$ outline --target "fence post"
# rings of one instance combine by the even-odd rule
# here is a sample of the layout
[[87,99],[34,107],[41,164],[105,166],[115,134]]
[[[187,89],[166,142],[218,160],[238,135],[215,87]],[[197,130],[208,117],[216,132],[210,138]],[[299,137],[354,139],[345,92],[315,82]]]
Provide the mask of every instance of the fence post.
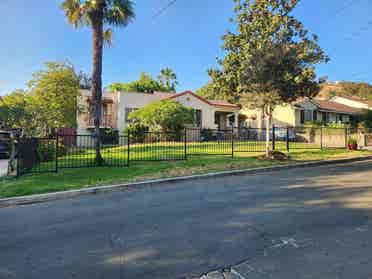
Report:
[[187,129],[185,126],[184,133],[184,159],[187,160]]
[[130,162],[130,132],[128,128],[127,139],[127,164],[129,168]]
[[58,133],[57,131],[56,137],[56,141],[55,156],[55,172],[58,173],[58,149],[59,143],[58,145],[59,138]]
[[287,125],[286,132],[286,147],[288,153],[290,148],[289,143],[289,128]]
[[344,129],[345,133],[345,148],[347,148],[348,133],[348,128],[346,128]]
[[234,158],[234,127],[232,127],[232,135],[231,133],[232,140],[231,144],[232,150],[232,158]]
[[276,128],[274,124],[272,127],[272,149],[274,152],[275,148],[275,130]]
[[321,125],[320,130],[320,145],[322,151],[323,149],[323,128]]

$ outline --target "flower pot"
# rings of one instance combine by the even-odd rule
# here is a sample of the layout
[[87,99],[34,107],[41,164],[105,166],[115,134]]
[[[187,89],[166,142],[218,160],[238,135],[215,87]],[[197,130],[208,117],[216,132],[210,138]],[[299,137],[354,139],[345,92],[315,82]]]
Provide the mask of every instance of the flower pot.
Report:
[[348,149],[351,150],[357,150],[358,146],[358,144],[354,143],[356,144],[348,144]]

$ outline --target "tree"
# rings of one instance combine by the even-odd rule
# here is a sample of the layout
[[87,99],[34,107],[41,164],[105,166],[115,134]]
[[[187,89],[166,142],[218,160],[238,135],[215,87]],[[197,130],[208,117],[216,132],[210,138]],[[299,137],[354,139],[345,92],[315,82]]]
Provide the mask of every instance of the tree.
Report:
[[117,82],[119,83],[114,83],[109,86],[109,89],[113,91],[134,92],[139,92],[150,93],[158,91],[161,92],[174,92],[176,84],[177,84],[176,80],[176,76],[172,70],[168,69],[170,71],[162,72],[169,76],[169,77],[162,76],[163,81],[160,80],[161,73],[159,76],[159,80],[155,80],[149,73],[141,72],[139,79],[131,82],[125,83]]
[[219,96],[218,91],[215,90],[215,87],[213,83],[212,82],[208,82],[207,84],[197,90],[196,89],[196,94],[201,96],[207,99],[214,100],[218,100],[216,99],[222,100],[223,98],[223,96]]
[[178,85],[177,76],[176,74],[171,68],[167,67],[165,68],[160,70],[160,74],[158,76],[158,80],[163,87],[167,89],[167,92],[175,92],[176,90],[176,86]]
[[181,131],[185,128],[185,125],[194,123],[194,112],[192,108],[188,108],[173,100],[164,100],[152,103],[142,108],[132,112],[129,114],[129,118],[132,122],[131,126],[136,127],[147,127],[151,131],[157,132],[174,133],[179,135]]
[[50,62],[45,63],[46,69],[41,70],[33,74],[33,78],[28,82],[30,103],[28,101],[27,108],[28,113],[32,115],[31,128],[39,134],[49,135],[54,128],[55,129],[66,127],[76,127],[76,114],[78,109],[77,104],[77,98],[79,94],[80,82],[79,77],[75,72],[73,67],[70,63],[66,62],[61,63],[57,62]]
[[269,132],[272,112],[276,105],[293,101],[299,97],[312,96],[318,93],[321,80],[316,80],[315,65],[329,60],[318,44],[316,35],[309,36],[301,22],[291,15],[300,0],[234,0],[236,4],[235,11],[237,17],[233,21],[236,25],[236,32],[229,32],[223,36],[223,49],[227,55],[218,61],[220,67],[209,72],[216,90],[227,99],[233,102],[239,102],[245,107],[253,107],[261,109],[266,115],[266,155],[269,155]]
[[46,63],[46,69],[41,70],[33,74],[32,80],[28,82],[28,86],[27,90],[16,90],[4,96],[0,101],[0,117],[4,122],[6,127],[12,129],[21,129],[25,135],[32,136],[43,136],[50,135],[53,130],[64,127],[76,127],[76,114],[78,110],[76,99],[79,93],[79,79],[77,75],[74,71],[73,66],[67,62],[60,63],[56,62]]
[[91,90],[92,88],[92,78],[87,74],[82,71],[80,71],[78,75],[79,81],[79,83],[80,89],[87,90]]
[[104,26],[127,26],[135,16],[132,1],[128,0],[64,0],[61,6],[69,22],[76,27],[83,25],[86,25],[92,28],[93,34],[93,62],[92,85],[92,92],[94,103],[94,107],[93,111],[94,115],[95,135],[96,162],[99,166],[103,164],[103,159],[101,153],[101,144],[100,127],[102,103],[102,70],[103,48],[103,44],[105,40],[111,43],[112,35],[112,30],[108,29],[104,30]]
[[3,122],[3,125],[8,129],[21,129],[24,127],[28,127],[27,123],[28,123],[32,120],[30,116],[27,111],[28,96],[24,90],[16,90],[6,95],[0,99],[0,118]]

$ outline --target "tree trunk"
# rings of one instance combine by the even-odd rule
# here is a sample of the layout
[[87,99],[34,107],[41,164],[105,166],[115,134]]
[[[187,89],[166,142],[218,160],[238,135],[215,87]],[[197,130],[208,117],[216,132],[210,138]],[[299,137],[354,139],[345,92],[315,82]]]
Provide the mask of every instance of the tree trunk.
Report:
[[94,117],[95,135],[95,147],[96,155],[95,160],[98,165],[103,165],[103,159],[101,153],[101,140],[100,125],[101,121],[102,99],[102,71],[103,49],[103,16],[102,11],[97,11],[97,12],[92,21],[93,33],[93,65],[92,84],[93,110]]
[[268,106],[266,114],[266,139],[265,154],[267,158],[269,157],[270,149],[270,133],[271,115],[271,110],[270,106]]

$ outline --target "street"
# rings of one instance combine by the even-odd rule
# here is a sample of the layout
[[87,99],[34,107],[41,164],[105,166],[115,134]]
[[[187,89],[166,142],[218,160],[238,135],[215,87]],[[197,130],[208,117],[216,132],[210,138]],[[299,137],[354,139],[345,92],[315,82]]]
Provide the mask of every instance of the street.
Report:
[[[372,272],[372,222],[372,161],[357,163],[287,170],[256,175],[246,175],[207,179],[131,189],[122,192],[85,196],[77,198],[32,205],[0,209],[0,278],[60,279],[71,278],[142,278],[193,278],[209,272],[244,263],[248,266],[246,270],[241,269],[242,278],[369,278]],[[306,261],[297,261],[305,257]]]

